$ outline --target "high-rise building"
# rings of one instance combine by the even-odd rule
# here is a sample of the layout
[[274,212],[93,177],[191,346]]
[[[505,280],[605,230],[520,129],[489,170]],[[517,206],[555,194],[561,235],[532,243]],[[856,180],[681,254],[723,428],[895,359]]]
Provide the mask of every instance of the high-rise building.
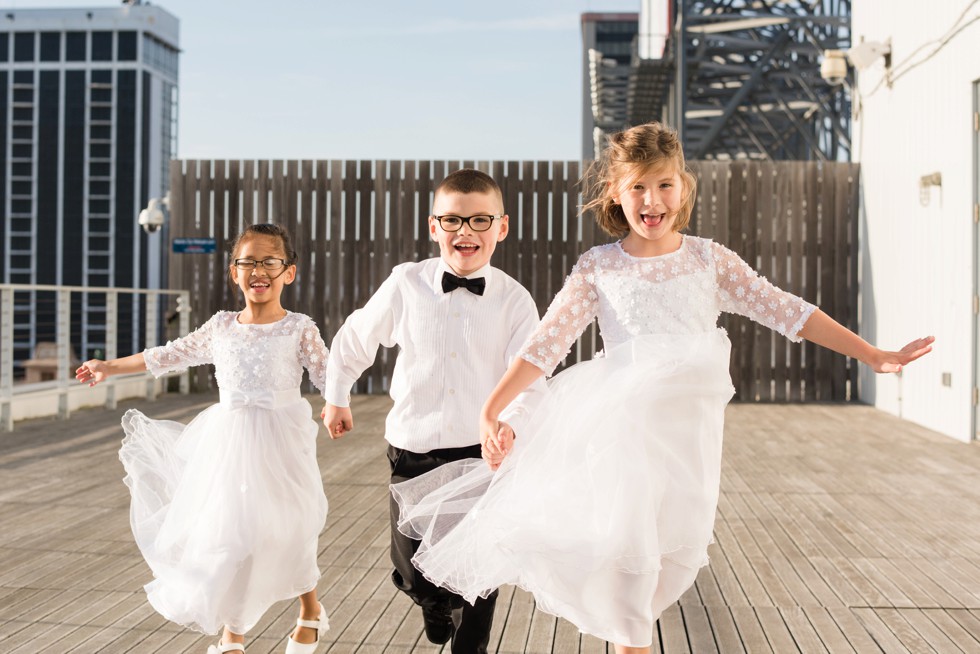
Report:
[[[161,8],[132,1],[116,7],[81,9],[9,9],[0,11],[0,146],[0,280],[7,283],[156,288],[161,282],[162,235],[146,235],[137,224],[138,214],[151,197],[164,197],[169,183],[168,163],[176,154],[178,84],[179,20]],[[16,295],[14,342],[16,361],[27,357],[37,341],[54,340],[53,320],[44,317],[50,294]],[[105,302],[94,294],[73,307],[72,340],[82,358],[95,354],[104,338]],[[138,321],[130,319],[135,307],[119,307],[120,325],[127,325],[119,335],[120,354],[140,344]]]
[[582,157],[587,160],[595,158],[603,146],[603,139],[606,134],[624,129],[627,122],[627,96],[631,61],[639,26],[639,13],[584,13],[581,17],[583,52],[583,72]]

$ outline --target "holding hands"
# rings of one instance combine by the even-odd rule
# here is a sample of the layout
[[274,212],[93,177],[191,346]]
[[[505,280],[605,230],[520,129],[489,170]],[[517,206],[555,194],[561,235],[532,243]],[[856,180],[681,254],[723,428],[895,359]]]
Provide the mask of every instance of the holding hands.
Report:
[[329,437],[334,440],[341,438],[347,432],[352,431],[353,427],[353,420],[352,413],[349,407],[338,407],[331,404],[327,403],[321,412],[321,416],[324,425],[327,429]]
[[481,416],[481,439],[482,457],[487,463],[491,470],[497,470],[513,446],[515,435],[512,428],[508,424],[486,416]]

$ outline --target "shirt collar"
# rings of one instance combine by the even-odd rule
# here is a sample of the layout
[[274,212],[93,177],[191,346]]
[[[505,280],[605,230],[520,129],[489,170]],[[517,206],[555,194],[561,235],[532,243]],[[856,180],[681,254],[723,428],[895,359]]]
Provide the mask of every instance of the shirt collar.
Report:
[[[448,272],[456,276],[456,274],[445,262],[440,256],[432,282],[433,288],[437,289],[441,291],[441,283],[443,272]],[[463,277],[469,279],[484,278],[488,289],[492,279],[492,267],[489,262],[481,268]]]

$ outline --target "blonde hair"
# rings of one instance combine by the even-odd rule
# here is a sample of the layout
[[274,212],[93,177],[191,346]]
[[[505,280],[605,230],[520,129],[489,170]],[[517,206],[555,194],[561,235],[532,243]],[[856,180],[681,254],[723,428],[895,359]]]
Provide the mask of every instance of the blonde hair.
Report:
[[625,184],[642,176],[648,172],[665,168],[678,172],[685,190],[685,194],[673,226],[674,231],[681,231],[689,225],[696,194],[696,178],[686,165],[682,146],[675,131],[658,122],[650,122],[611,135],[600,159],[591,166],[585,178],[591,180],[591,200],[581,207],[583,211],[594,211],[596,221],[600,228],[611,236],[619,238],[629,233],[629,224],[621,206],[613,199]]

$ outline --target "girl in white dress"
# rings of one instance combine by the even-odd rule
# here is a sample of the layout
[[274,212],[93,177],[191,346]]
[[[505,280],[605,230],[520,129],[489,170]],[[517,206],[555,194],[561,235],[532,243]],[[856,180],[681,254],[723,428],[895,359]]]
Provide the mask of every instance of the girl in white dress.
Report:
[[326,521],[327,503],[316,459],[317,424],[311,420],[312,406],[299,394],[304,366],[317,386],[324,380],[328,350],[311,318],[284,310],[279,300],[284,287],[296,278],[295,255],[287,232],[280,225],[249,225],[234,242],[229,275],[245,296],[245,309],[239,312],[220,311],[190,335],[132,356],[108,361],[90,360],[79,366],[75,378],[92,386],[115,374],[148,370],[155,376],[213,362],[221,399],[187,424],[152,419],[130,409],[121,420],[126,433],[120,452],[132,498],[130,517],[136,542],[155,577],[145,588],[149,602],[164,618],[211,635],[224,628],[219,644],[209,647],[209,654],[243,650],[244,635],[274,602],[299,596],[302,610],[297,627],[287,640],[288,654],[312,654],[327,628],[327,615],[316,597],[318,536]]
[[[719,490],[724,410],[733,393],[729,372],[730,342],[716,322],[722,311],[742,314],[799,342],[802,337],[864,362],[879,372],[894,372],[930,350],[931,337],[914,341],[897,353],[874,348],[812,305],[773,286],[725,246],[682,233],[692,212],[696,179],[688,172],[676,133],[654,122],[612,136],[600,166],[600,196],[591,204],[601,228],[622,240],[583,253],[539,326],[484,405],[481,421],[484,460],[461,462],[392,488],[400,498],[403,531],[424,542],[413,562],[431,580],[471,600],[507,583],[531,591],[539,609],[569,620],[583,631],[615,643],[617,652],[649,652],[656,619],[690,587],[707,559]],[[577,337],[597,316],[606,349],[605,356],[573,366],[550,382],[548,398],[517,440],[497,416],[518,393],[543,374],[551,374]]]

